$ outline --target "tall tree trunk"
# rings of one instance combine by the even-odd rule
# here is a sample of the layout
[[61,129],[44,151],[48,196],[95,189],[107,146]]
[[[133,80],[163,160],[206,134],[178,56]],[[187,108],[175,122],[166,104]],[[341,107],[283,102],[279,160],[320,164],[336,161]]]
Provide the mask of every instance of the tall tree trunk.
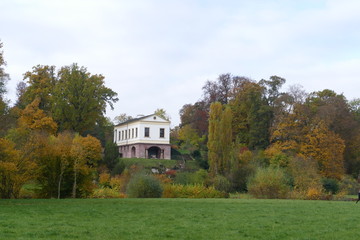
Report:
[[77,160],[75,160],[74,165],[74,181],[73,186],[72,197],[75,198],[76,198],[76,194],[77,182]]
[[58,199],[60,199],[61,184],[63,172],[61,172],[58,183]]

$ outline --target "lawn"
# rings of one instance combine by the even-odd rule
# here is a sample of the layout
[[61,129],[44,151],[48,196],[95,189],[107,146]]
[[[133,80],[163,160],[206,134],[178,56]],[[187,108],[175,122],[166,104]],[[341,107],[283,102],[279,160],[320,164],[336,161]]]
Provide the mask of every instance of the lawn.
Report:
[[208,239],[331,239],[360,239],[360,205],[354,202],[326,201],[276,200],[230,199],[77,199],[53,200],[0,200],[0,239]]

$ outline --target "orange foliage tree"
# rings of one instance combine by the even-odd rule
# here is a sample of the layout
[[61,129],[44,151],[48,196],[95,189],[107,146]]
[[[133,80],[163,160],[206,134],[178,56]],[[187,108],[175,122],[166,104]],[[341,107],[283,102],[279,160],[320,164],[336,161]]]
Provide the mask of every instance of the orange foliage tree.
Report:
[[22,157],[20,151],[15,149],[15,144],[9,140],[0,138],[0,198],[18,198],[21,187],[29,180],[33,178],[33,173],[36,166],[33,162],[30,161],[26,158]]
[[76,198],[77,191],[78,185],[78,179],[79,175],[89,175],[94,167],[96,167],[97,163],[101,158],[101,144],[99,140],[94,137],[87,135],[87,137],[81,137],[80,135],[76,135],[73,140],[71,150],[71,154],[73,161],[73,173],[74,179],[73,183],[72,198]]
[[300,155],[306,158],[314,159],[318,162],[319,168],[319,173],[324,177],[337,179],[341,179],[344,174],[344,156],[345,144],[343,140],[338,135],[331,131],[325,126],[324,122],[320,121],[314,129],[305,136],[306,140],[301,146],[300,151]]

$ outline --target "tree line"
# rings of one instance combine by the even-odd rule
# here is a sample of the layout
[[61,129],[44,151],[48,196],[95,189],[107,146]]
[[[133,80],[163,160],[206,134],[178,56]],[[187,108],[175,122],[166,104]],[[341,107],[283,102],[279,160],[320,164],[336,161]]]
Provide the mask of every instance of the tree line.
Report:
[[296,188],[296,179],[306,175],[305,171],[314,173],[314,179],[330,179],[338,181],[347,176],[357,180],[360,169],[360,99],[348,101],[343,94],[339,94],[329,89],[308,93],[299,85],[290,86],[287,92],[281,89],[287,80],[278,76],[272,76],[268,79],[262,79],[258,81],[245,77],[235,76],[228,73],[220,75],[215,81],[208,80],[203,87],[203,94],[199,101],[192,104],[185,104],[180,111],[181,122],[179,127],[173,129],[172,136],[174,146],[179,152],[187,154],[207,168],[212,176],[221,176],[232,185],[233,189],[237,191],[249,190],[247,185],[258,169],[272,167],[283,169],[291,178],[292,186]]
[[[263,192],[263,189],[274,189],[274,186],[264,187],[264,183],[279,183],[279,195],[284,196],[285,189],[293,188],[292,194],[308,195],[312,196],[322,191],[324,184],[343,181],[353,182],[359,177],[360,165],[360,99],[348,100],[343,95],[328,89],[310,93],[305,92],[300,85],[291,86],[286,92],[281,90],[286,81],[283,77],[275,76],[257,81],[252,79],[227,73],[219,75],[218,79],[206,81],[203,87],[203,93],[199,100],[192,104],[186,104],[179,110],[181,123],[171,131],[171,142],[175,158],[178,153],[182,156],[181,160],[195,160],[201,168],[207,169],[195,173],[194,177],[203,179],[202,183],[225,192],[248,191],[257,196],[275,196],[272,192]],[[125,169],[118,160],[118,148],[113,142],[113,123],[104,116],[107,105],[113,108],[113,104],[118,101],[117,94],[105,86],[104,76],[90,73],[87,69],[76,64],[60,67],[41,65],[34,66],[31,71],[24,73],[24,80],[17,85],[17,100],[12,107],[6,97],[6,86],[9,76],[5,70],[6,63],[0,50],[0,198],[18,198],[25,183],[35,182],[38,187],[37,196],[51,198],[76,197],[88,197],[96,187],[94,180],[101,180],[101,176],[106,176],[119,165],[119,169]],[[164,109],[158,109],[154,112],[166,119],[170,119]],[[119,122],[131,119],[125,113],[114,119]],[[181,170],[173,175],[181,177]]]
[[90,73],[85,67],[80,67],[76,63],[58,69],[54,66],[40,65],[35,66],[29,71],[24,74],[24,80],[17,85],[17,100],[13,107],[5,97],[6,87],[9,76],[5,70],[6,63],[3,57],[3,50],[0,55],[0,198],[15,198],[19,197],[21,187],[26,183],[33,181],[39,186],[39,196],[48,198],[73,197],[83,197],[89,195],[94,187],[93,181],[96,168],[101,161],[111,165],[116,157],[116,147],[112,143],[113,124],[105,116],[106,105],[113,107],[113,103],[118,102],[117,93],[105,86],[104,76]]

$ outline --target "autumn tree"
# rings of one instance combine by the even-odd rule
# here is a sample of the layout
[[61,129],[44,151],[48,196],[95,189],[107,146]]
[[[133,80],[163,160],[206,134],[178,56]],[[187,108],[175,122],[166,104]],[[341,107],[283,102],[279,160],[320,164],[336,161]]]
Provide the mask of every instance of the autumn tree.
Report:
[[[59,134],[56,136],[50,136],[49,143],[49,150],[51,154],[49,161],[54,161],[56,170],[54,169],[57,174],[56,179],[57,177],[57,198],[60,199],[62,195],[61,194],[64,187],[64,180],[70,183],[70,172],[70,168],[72,161],[71,155],[70,153],[74,136],[71,132],[64,132]],[[66,190],[65,193],[66,195]]]
[[206,102],[200,101],[193,104],[185,104],[179,111],[181,123],[180,122],[180,127],[187,125],[189,125],[194,129],[201,135],[207,135],[208,133],[208,111],[206,106]]
[[323,177],[337,179],[341,179],[344,174],[344,153],[345,145],[344,140],[341,139],[339,135],[331,131],[327,128],[325,123],[321,120],[306,136],[306,141],[301,145],[300,152],[302,157],[313,159],[318,162],[319,168],[319,172]]
[[35,99],[39,99],[39,108],[46,112],[50,114],[52,106],[54,93],[54,89],[56,82],[56,75],[55,66],[38,65],[34,66],[32,72],[29,71],[24,74],[24,80],[28,83],[24,86],[19,85],[19,96],[18,100],[22,100],[17,104],[20,105],[25,106],[29,104],[35,100]]
[[97,166],[97,162],[101,159],[101,145],[99,140],[89,135],[85,137],[79,136],[81,135],[76,135],[73,141],[71,149],[71,155],[73,160],[72,164],[73,172],[73,182],[72,197],[76,198],[78,190],[78,185],[82,186],[84,191],[86,192],[86,184],[88,183],[86,178],[81,178],[82,182],[79,181],[79,177],[89,177],[91,171]]
[[26,158],[21,155],[21,152],[15,149],[15,144],[11,141],[0,137],[0,198],[18,198],[20,191],[21,187],[28,181],[33,178],[34,170],[36,166],[33,162]]

